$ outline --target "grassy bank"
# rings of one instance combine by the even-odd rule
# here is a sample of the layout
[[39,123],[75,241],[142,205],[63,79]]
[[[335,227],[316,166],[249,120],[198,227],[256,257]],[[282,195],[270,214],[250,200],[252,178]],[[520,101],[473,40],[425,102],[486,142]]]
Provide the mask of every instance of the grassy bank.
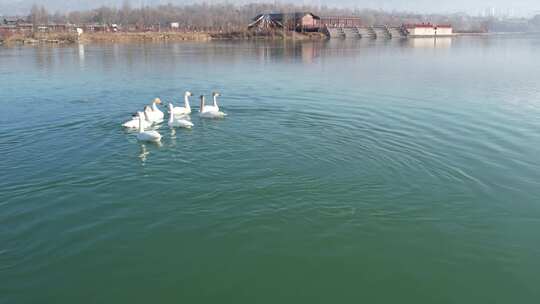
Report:
[[321,40],[327,37],[321,33],[271,32],[273,33],[255,33],[247,31],[237,31],[235,32],[149,32],[123,33],[84,33],[79,37],[73,33],[34,33],[26,35],[20,34],[16,34],[3,37],[4,44],[8,45],[17,44],[24,44],[28,45],[39,44],[61,44],[84,43],[138,43],[194,41],[227,40]]
[[136,33],[85,33],[81,35],[80,42],[85,43],[127,43],[135,42],[139,43],[144,42],[157,42],[170,41],[174,42],[179,41],[207,41],[211,39],[210,35],[208,33],[196,32],[140,32]]
[[32,45],[37,44],[68,44],[75,43],[79,40],[76,34],[64,33],[47,33],[45,34],[14,34],[1,37],[2,42],[7,45],[20,44]]

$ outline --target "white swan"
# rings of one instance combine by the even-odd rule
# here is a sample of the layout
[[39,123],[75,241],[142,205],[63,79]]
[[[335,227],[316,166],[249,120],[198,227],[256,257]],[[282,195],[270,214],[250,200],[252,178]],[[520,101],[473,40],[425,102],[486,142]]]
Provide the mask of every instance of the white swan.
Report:
[[140,112],[138,113],[139,121],[139,133],[137,134],[137,138],[139,141],[158,142],[161,140],[162,136],[156,131],[145,131],[143,126],[143,122],[145,118],[145,114],[147,113]]
[[189,97],[194,95],[191,92],[187,91],[186,90],[184,97],[184,107],[173,107],[173,109],[169,112],[175,115],[184,115],[189,114],[191,113],[191,109],[189,101]]
[[173,110],[173,106],[170,102],[169,104],[169,112],[170,112],[168,124],[170,128],[178,127],[187,128],[191,128],[193,127],[193,123],[185,119],[178,119],[174,117]]
[[[133,116],[131,120],[127,121],[121,125],[123,126],[123,127],[131,129],[138,129],[139,127],[139,116],[137,115],[135,116]],[[146,117],[143,121],[143,128],[147,128],[151,126],[153,124],[147,120],[146,121]]]
[[147,115],[147,120],[154,123],[159,123],[163,121],[164,117],[164,113],[158,109],[157,104],[161,104],[162,103],[160,99],[156,97],[152,103],[150,111],[144,110]]
[[217,101],[217,97],[221,96],[222,95],[218,92],[213,92],[212,94],[213,100],[213,104],[211,105],[205,105],[205,109],[208,111],[218,111],[219,113],[219,107]]
[[218,110],[216,111],[214,106],[206,106],[205,103],[205,99],[204,95],[200,95],[200,116],[203,118],[222,118],[226,116],[226,114]]
[[[138,129],[139,127],[139,111],[132,116],[131,120],[127,121],[121,125],[124,126],[122,127],[133,129]],[[148,119],[153,113],[151,107],[147,105],[146,107],[145,105],[144,111],[145,115],[142,116],[144,117],[143,124],[143,128],[148,128],[154,123]]]

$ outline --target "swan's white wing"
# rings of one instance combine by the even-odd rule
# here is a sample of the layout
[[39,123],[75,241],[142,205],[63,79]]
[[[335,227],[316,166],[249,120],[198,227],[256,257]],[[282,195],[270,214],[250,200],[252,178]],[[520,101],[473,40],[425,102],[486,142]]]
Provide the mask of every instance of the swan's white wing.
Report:
[[206,118],[222,118],[226,116],[227,115],[223,112],[219,111],[206,111],[202,113],[201,112],[201,117]]
[[139,122],[139,119],[134,119],[123,123],[122,126],[126,128],[138,128],[139,126],[138,127]]
[[193,126],[193,123],[187,120],[183,119],[178,119],[180,120],[174,120],[171,122],[169,122],[169,126],[173,127],[177,127],[190,128]]
[[173,110],[173,114],[178,115],[187,114],[190,112],[184,107],[174,107]]
[[156,131],[144,131],[146,132],[138,133],[137,138],[141,141],[158,141],[161,139],[161,135]]
[[[135,119],[129,120],[122,124],[123,127],[127,128],[138,129],[139,127],[139,119],[137,118]],[[143,128],[146,128],[150,126],[151,125],[148,121],[144,120],[143,123]]]
[[216,107],[212,105],[205,105],[204,108],[204,112],[215,112],[219,111],[219,107]]

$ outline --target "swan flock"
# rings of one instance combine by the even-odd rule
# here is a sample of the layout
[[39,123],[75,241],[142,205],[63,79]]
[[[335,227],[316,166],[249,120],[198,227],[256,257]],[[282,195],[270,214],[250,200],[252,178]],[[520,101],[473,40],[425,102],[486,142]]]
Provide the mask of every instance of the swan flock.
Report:
[[[146,130],[152,127],[158,125],[164,121],[165,114],[157,106],[163,103],[159,98],[155,98],[151,104],[145,106],[143,112],[139,111],[133,115],[131,119],[121,124],[126,129],[138,129],[137,140],[145,142],[160,142],[162,137],[158,131],[152,130]],[[187,90],[184,95],[184,106],[174,106],[172,102],[169,102],[168,109],[169,118],[167,124],[171,129],[176,128],[184,128],[191,129],[194,125],[191,121],[190,114],[192,113],[189,98],[194,95]],[[200,101],[199,116],[202,118],[217,119],[224,118],[227,114],[221,111],[218,104],[217,99],[221,94],[217,92],[212,93],[213,100],[212,105],[205,105],[205,95],[200,95]]]

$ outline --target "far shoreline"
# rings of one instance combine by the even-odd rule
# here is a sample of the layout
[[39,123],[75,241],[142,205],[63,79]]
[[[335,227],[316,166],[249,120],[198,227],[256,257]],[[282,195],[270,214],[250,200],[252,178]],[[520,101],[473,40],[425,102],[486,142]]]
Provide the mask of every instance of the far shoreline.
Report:
[[[39,45],[62,45],[85,44],[101,44],[112,43],[112,44],[182,42],[237,41],[322,41],[330,39],[328,36],[320,32],[276,32],[264,34],[257,34],[247,31],[238,31],[236,32],[124,32],[84,33],[79,36],[75,33],[40,33],[24,35],[22,34],[17,34],[6,37],[0,37],[0,46],[5,46],[26,45],[30,46]],[[483,37],[506,36],[539,35],[540,32],[456,32],[450,37]],[[407,39],[415,39],[415,37],[410,37]]]
[[81,44],[104,43],[143,43],[166,42],[196,42],[219,41],[244,41],[248,40],[253,41],[259,40],[272,41],[319,41],[329,39],[325,34],[318,32],[305,33],[291,32],[276,32],[262,35],[252,33],[247,31],[239,32],[130,32],[84,33],[80,36],[75,33],[38,33],[26,35],[21,34],[17,34],[5,37],[0,45],[32,45],[55,44]]

